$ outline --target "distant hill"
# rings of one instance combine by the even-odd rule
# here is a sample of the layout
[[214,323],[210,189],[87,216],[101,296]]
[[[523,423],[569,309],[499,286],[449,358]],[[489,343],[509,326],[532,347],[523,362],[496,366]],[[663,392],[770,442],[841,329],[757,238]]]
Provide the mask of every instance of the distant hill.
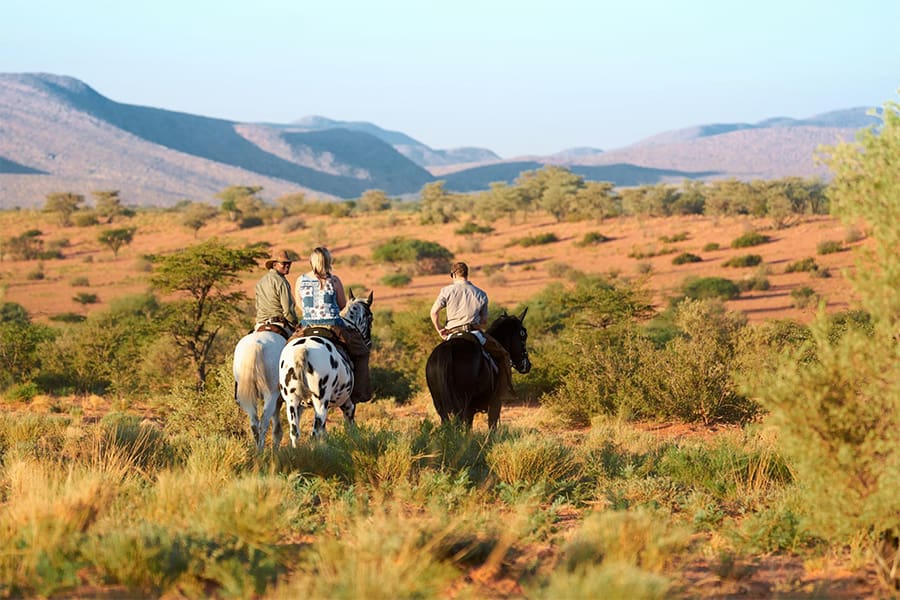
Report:
[[620,187],[668,181],[733,177],[744,179],[826,175],[813,159],[817,146],[853,139],[859,129],[877,122],[864,108],[846,109],[802,119],[779,117],[752,124],[739,123],[702,125],[659,134],[627,147],[605,151],[588,147],[563,150],[555,154],[504,160],[486,148],[434,149],[404,133],[383,129],[372,123],[339,121],[315,115],[287,124],[235,122],[150,107],[116,103],[75,78],[47,74],[0,74],[0,208],[41,206],[51,191],[71,191],[88,195],[93,190],[118,189],[128,204],[167,206],[184,199],[214,201],[215,194],[230,185],[262,185],[264,198],[301,191],[321,198],[355,198],[367,189],[380,189],[393,196],[415,195],[426,183],[442,178],[450,191],[486,190],[493,181],[513,181],[523,172],[549,164],[564,165],[587,179],[611,181]]
[[466,163],[486,162],[500,160],[500,157],[490,150],[481,148],[471,147],[437,150],[403,133],[384,129],[374,124],[367,122],[338,121],[315,115],[305,117],[292,124],[307,130],[320,130],[343,129],[367,133],[376,137],[391,145],[402,154],[417,164],[423,167],[439,166]]

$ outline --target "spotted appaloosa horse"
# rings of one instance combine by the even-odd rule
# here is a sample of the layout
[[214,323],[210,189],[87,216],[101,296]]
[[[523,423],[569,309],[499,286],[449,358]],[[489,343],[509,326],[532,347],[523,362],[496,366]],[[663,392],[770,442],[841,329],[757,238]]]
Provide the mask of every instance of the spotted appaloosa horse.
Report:
[[[311,406],[314,410],[313,437],[324,436],[328,409],[335,405],[342,410],[346,425],[353,425],[356,407],[350,399],[353,383],[353,367],[345,351],[325,336],[311,335],[292,338],[282,350],[280,360],[280,384],[281,394],[286,404],[292,446],[296,447],[299,434],[299,421],[303,408]],[[356,329],[369,345],[371,338],[373,292],[364,299],[355,298],[350,290],[348,302],[341,314],[348,327]]]
[[[279,447],[283,434],[280,418],[281,399],[278,382],[278,368],[281,352],[287,342],[287,338],[279,333],[272,331],[254,331],[242,337],[235,348],[233,364],[233,373],[235,380],[235,402],[246,412],[250,419],[252,432],[259,452],[263,451],[270,420],[272,423],[272,443],[275,448]],[[261,399],[263,406],[263,417],[261,423],[258,414],[258,406]]]
[[[491,360],[486,355],[480,343],[471,333],[453,335],[435,347],[426,363],[426,381],[436,410],[444,424],[454,416],[468,428],[472,428],[474,416],[477,412],[487,412],[489,428],[495,428],[500,418],[501,402],[494,394],[497,379]],[[486,330],[508,351],[512,366],[523,375],[531,370],[531,364],[526,346],[527,332],[523,322],[527,308],[519,316],[501,315]]]

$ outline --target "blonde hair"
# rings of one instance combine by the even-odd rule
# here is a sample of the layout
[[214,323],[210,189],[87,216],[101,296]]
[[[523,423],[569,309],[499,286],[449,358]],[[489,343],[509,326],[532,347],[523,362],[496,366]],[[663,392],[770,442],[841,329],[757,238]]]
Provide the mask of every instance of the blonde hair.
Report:
[[326,247],[316,247],[309,256],[309,261],[313,272],[320,282],[320,289],[324,288],[324,281],[331,275],[332,265],[332,256]]

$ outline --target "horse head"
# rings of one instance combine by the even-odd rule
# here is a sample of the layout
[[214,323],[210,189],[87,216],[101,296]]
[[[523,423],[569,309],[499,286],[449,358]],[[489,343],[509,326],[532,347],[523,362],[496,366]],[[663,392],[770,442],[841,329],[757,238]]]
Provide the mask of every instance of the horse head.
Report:
[[371,309],[373,301],[373,293],[371,290],[366,298],[356,298],[353,293],[351,287],[348,294],[348,303],[340,314],[347,325],[357,330],[361,334],[367,345],[371,345],[371,329],[373,317]]
[[524,374],[529,372],[531,368],[527,347],[527,330],[524,325],[524,319],[528,309],[527,306],[519,316],[515,316],[504,314],[497,318],[487,331],[509,352],[513,367],[520,373]]

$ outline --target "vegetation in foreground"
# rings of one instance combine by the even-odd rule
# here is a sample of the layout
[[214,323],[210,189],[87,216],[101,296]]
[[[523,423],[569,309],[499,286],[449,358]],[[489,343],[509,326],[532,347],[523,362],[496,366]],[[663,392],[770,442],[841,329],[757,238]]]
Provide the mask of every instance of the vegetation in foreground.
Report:
[[[542,598],[607,596],[653,598],[699,595],[702,584],[686,575],[702,564],[722,586],[752,577],[750,565],[761,556],[794,556],[819,564],[838,553],[846,565],[875,573],[886,591],[899,587],[900,422],[900,288],[898,174],[891,166],[900,150],[900,106],[888,104],[880,134],[865,133],[857,146],[830,148],[832,210],[850,223],[870,226],[874,242],[854,280],[863,305],[859,312],[818,316],[810,327],[787,321],[751,326],[719,301],[728,280],[703,282],[655,315],[638,284],[573,274],[573,286],[554,286],[528,303],[535,369],[519,386],[526,397],[540,402],[545,421],[487,432],[436,426],[426,419],[397,419],[395,410],[424,399],[416,395],[423,354],[430,345],[424,309],[380,314],[376,333],[379,397],[397,402],[349,432],[334,427],[325,444],[309,441],[257,455],[232,400],[225,339],[240,324],[242,299],[220,284],[254,261],[259,248],[233,249],[211,241],[167,257],[153,257],[155,294],[122,300],[102,315],[52,327],[31,322],[25,308],[7,302],[0,307],[4,398],[16,408],[43,393],[99,392],[114,397],[119,409],[92,423],[57,403],[55,413],[0,412],[0,595],[53,596],[92,586],[115,586],[130,594],[237,597],[416,597],[505,595]],[[730,426],[711,439],[661,439],[634,424],[643,419]],[[129,412],[138,402],[151,405],[152,422]],[[781,582],[779,592],[794,593],[801,582]],[[829,583],[803,593],[827,596]]]

